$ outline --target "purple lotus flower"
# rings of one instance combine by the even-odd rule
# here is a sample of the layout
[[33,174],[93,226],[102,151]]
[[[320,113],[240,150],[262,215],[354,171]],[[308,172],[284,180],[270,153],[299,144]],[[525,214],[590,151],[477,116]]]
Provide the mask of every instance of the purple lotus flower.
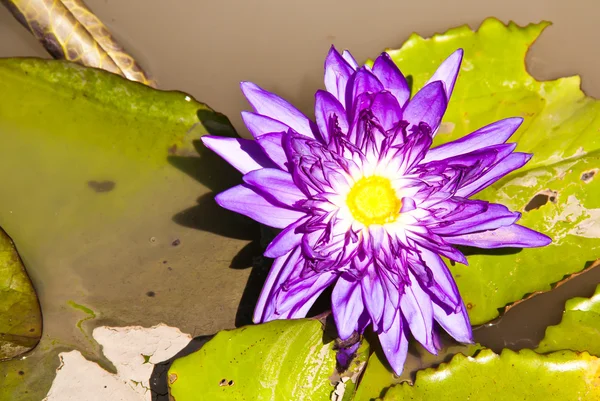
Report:
[[255,322],[304,317],[316,299],[328,286],[333,285],[332,310],[340,338],[347,339],[355,332],[362,333],[369,324],[376,333],[393,370],[400,375],[406,357],[409,333],[433,354],[439,349],[438,324],[459,342],[472,342],[472,333],[465,307],[454,281],[441,256],[466,265],[468,259],[453,245],[465,245],[482,248],[544,246],[551,242],[549,237],[514,223],[521,217],[502,205],[468,198],[527,162],[532,155],[513,152],[517,144],[505,143],[521,124],[521,118],[508,118],[488,125],[458,140],[430,149],[433,138],[439,127],[459,71],[463,50],[458,50],[443,62],[427,84],[411,98],[406,79],[386,52],[380,55],[372,67],[359,66],[348,51],[341,54],[333,47],[325,60],[325,91],[319,90],[315,96],[315,123],[283,99],[249,82],[241,83],[242,90],[255,112],[243,112],[243,119],[256,141],[242,139],[205,136],[202,142],[244,174],[243,183],[218,195],[215,200],[223,207],[250,217],[259,222],[282,230],[267,248],[265,255],[275,259],[254,313]]

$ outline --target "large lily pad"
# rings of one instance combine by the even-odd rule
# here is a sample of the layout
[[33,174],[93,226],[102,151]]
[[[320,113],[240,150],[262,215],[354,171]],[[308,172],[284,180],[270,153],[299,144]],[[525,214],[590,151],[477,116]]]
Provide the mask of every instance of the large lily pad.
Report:
[[539,352],[549,352],[564,349],[568,349],[576,351],[587,351],[592,355],[600,356],[600,286],[598,286],[594,295],[590,298],[575,298],[568,301],[565,306],[565,311],[561,321],[558,325],[548,327],[544,338],[536,350]]
[[457,48],[464,48],[465,56],[457,84],[441,129],[436,138],[436,145],[453,140],[496,120],[511,116],[522,116],[526,121],[512,139],[518,143],[517,151],[534,153],[534,158],[522,169],[513,173],[478,195],[482,199],[502,203],[512,209],[523,212],[522,224],[551,236],[554,241],[550,246],[538,249],[493,251],[468,250],[469,266],[458,265],[450,267],[467,306],[473,324],[484,323],[498,316],[498,310],[511,303],[520,300],[527,294],[548,290],[567,275],[583,270],[587,263],[600,257],[600,184],[596,173],[600,165],[598,161],[600,141],[600,103],[585,96],[579,87],[580,77],[570,77],[547,82],[538,82],[524,69],[527,49],[549,23],[536,24],[521,28],[512,23],[507,26],[494,19],[487,19],[475,33],[465,25],[429,39],[414,35],[398,50],[388,51],[404,73],[412,75],[415,89],[421,87],[441,61]]
[[467,357],[461,354],[456,355],[450,363],[441,365],[438,369],[429,369],[419,372],[414,385],[402,384],[390,388],[382,399],[386,401],[411,400],[415,401],[440,400],[547,400],[565,401],[592,400],[600,400],[599,372],[600,360],[586,353],[577,354],[571,351],[563,351],[545,355],[540,355],[530,350],[524,350],[517,352],[506,350],[499,355],[490,350],[483,350],[475,357]]
[[[238,216],[220,209],[214,202],[214,191],[220,191],[237,183],[240,176],[216,156],[198,146],[198,139],[207,132],[236,135],[227,119],[184,93],[158,91],[101,70],[84,68],[68,62],[25,59],[0,59],[0,148],[2,195],[0,199],[0,224],[18,245],[20,254],[39,295],[44,317],[44,338],[28,359],[0,363],[0,387],[9,400],[41,399],[47,392],[59,361],[57,347],[79,349],[86,358],[103,359],[98,346],[92,339],[91,330],[101,319],[117,326],[141,325],[148,327],[162,322],[195,335],[212,333],[224,327],[232,327],[249,271],[230,268],[233,259],[258,232],[257,226]],[[87,316],[70,305],[83,305],[94,311],[96,318],[77,323]],[[236,261],[236,267],[251,266],[253,251]]]
[[174,362],[168,374],[171,395],[176,401],[263,400],[331,400],[342,401],[351,397],[359,375],[368,355],[368,345],[364,342],[348,372],[341,378],[336,372],[336,354],[333,338],[324,333],[322,321],[309,319],[276,321],[260,325],[243,327],[239,329],[220,332],[199,350]]
[[13,243],[4,231],[0,228],[0,360],[13,358],[33,348],[40,341],[42,321],[39,305],[35,291],[16,250]]

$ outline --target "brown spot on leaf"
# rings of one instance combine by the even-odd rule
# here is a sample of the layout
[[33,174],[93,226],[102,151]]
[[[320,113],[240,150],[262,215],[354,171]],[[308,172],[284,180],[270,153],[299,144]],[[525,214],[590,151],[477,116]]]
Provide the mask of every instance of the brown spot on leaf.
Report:
[[178,239],[177,239],[172,242],[172,246],[176,247],[176,246],[180,245],[181,241]]
[[177,146],[178,145],[174,144],[172,146],[168,148],[168,154],[171,155],[175,155],[177,151]]
[[536,194],[525,206],[524,211],[528,212],[532,210],[538,209],[548,203],[549,201],[556,204],[558,192],[550,190],[545,190]]
[[145,294],[149,297],[155,297],[156,293],[153,291],[149,291]]
[[591,182],[594,177],[598,172],[599,171],[596,167],[595,169],[590,170],[582,173],[581,178],[581,180],[587,183]]
[[88,181],[88,186],[96,192],[99,193],[109,192],[113,190],[115,187],[116,183],[113,181],[106,180],[102,181],[98,181],[92,180],[93,181]]
[[471,310],[473,308],[473,304],[471,303],[467,303],[467,306],[466,304],[467,309]]
[[172,373],[171,375],[170,373],[168,378],[169,384],[173,384],[177,379],[178,378],[176,374]]

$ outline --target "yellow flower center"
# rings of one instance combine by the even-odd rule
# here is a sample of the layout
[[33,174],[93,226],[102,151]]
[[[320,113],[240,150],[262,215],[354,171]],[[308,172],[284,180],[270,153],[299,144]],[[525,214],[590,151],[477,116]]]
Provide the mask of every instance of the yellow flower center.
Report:
[[354,218],[367,226],[374,224],[381,225],[395,221],[399,214],[402,203],[398,198],[393,188],[389,179],[379,176],[371,176],[362,178],[352,187],[346,199],[346,202]]

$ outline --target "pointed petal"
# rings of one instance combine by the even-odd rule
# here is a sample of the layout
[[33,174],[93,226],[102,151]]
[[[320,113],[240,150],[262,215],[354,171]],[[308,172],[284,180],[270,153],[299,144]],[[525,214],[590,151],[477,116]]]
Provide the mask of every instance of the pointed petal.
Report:
[[336,49],[332,46],[326,58],[324,67],[325,69],[324,80],[326,89],[339,100],[342,105],[345,106],[346,89],[348,81],[354,72],[353,68],[340,54]]
[[352,55],[348,50],[344,50],[342,54],[343,59],[347,61],[348,63],[354,70],[358,68],[358,64],[357,62]]
[[356,324],[364,309],[364,306],[361,294],[361,288],[358,281],[349,279],[343,274],[336,283],[332,293],[332,311],[339,337],[344,340],[350,337],[355,330]]
[[296,247],[295,249],[282,256],[275,259],[272,265],[268,276],[262,289],[254,311],[253,320],[256,323],[261,323],[265,321],[265,316],[270,316],[274,309],[272,304],[273,300],[273,294],[289,276],[296,265],[299,259],[301,253],[299,247]]
[[244,122],[246,126],[255,139],[265,134],[277,132],[287,132],[290,127],[283,123],[279,121],[269,117],[263,115],[245,111],[242,111],[241,115]]
[[256,140],[264,152],[273,163],[283,171],[288,171],[287,165],[288,161],[287,157],[283,148],[282,139],[283,133],[280,132],[278,133],[275,132],[262,135]]
[[523,118],[507,118],[488,125],[476,131],[457,140],[439,146],[430,150],[422,161],[424,163],[437,160],[441,160],[478,150],[487,147],[504,143],[510,138],[523,122]]
[[301,212],[277,206],[267,200],[245,184],[241,184],[217,195],[214,200],[221,206],[227,209],[247,216],[263,224],[277,228],[284,228],[306,215]]
[[439,323],[442,328],[446,331],[456,340],[463,343],[472,343],[473,341],[472,331],[469,319],[463,302],[461,300],[458,311],[448,313],[442,308],[434,303],[433,306],[435,320]]
[[[349,82],[350,87],[346,90],[346,102],[345,104],[346,110],[353,110],[356,99],[361,95],[368,92],[372,93],[376,93],[384,90],[382,83],[377,78],[373,73],[364,67],[358,69]],[[353,116],[348,120],[354,120]]]
[[241,82],[241,89],[248,101],[254,109],[256,113],[266,116],[279,121],[288,126],[298,133],[314,139],[314,136],[310,121],[305,115],[287,101],[276,95],[263,89],[256,85],[250,82]]
[[443,236],[450,235],[466,234],[479,231],[493,230],[503,226],[509,226],[515,223],[521,217],[521,213],[511,211],[503,205],[490,203],[486,211],[472,216],[466,219],[453,221],[451,224],[438,228],[432,228],[433,233]]
[[484,189],[509,173],[524,166],[531,158],[532,154],[520,153],[513,153],[508,156],[491,168],[483,175],[476,180],[461,188],[456,192],[456,196],[464,197],[467,198],[476,193]]
[[405,323],[398,312],[395,317],[394,322],[389,331],[380,333],[378,336],[384,353],[389,363],[396,375],[400,375],[402,373],[408,350],[408,339],[406,333]]
[[401,108],[393,94],[387,91],[383,91],[376,94],[371,105],[371,110],[373,114],[378,120],[379,122],[386,131],[390,130],[396,126],[402,119],[402,112]]
[[487,249],[491,248],[510,247],[520,247],[525,248],[546,246],[552,242],[552,239],[541,233],[519,225],[513,224],[512,226],[497,228],[499,229],[469,234],[443,237],[445,241],[452,244],[469,246]]
[[277,291],[275,301],[275,312],[273,317],[279,319],[291,319],[304,317],[317,298],[337,277],[337,272],[331,271],[316,274],[304,280],[297,281],[291,285],[286,284]]
[[332,128],[331,123],[336,120],[342,132],[347,134],[348,130],[348,124],[346,112],[341,103],[329,92],[318,90],[315,95],[315,114],[316,122],[322,137],[325,143],[329,143],[329,134]]
[[367,268],[367,272],[361,281],[362,298],[366,308],[370,315],[373,323],[373,327],[375,331],[379,330],[380,321],[383,316],[385,298],[382,284],[377,274],[376,268],[372,262]]
[[272,258],[278,258],[288,253],[293,249],[299,246],[301,243],[303,235],[302,233],[297,233],[296,229],[307,221],[307,218],[302,218],[287,227],[273,239],[264,252],[264,256]]
[[388,53],[382,53],[375,61],[372,69],[374,74],[381,82],[386,90],[392,93],[392,94],[396,99],[400,107],[403,107],[410,98],[410,90],[406,79],[391,58]]
[[427,83],[438,81],[443,82],[447,100],[449,100],[451,96],[460,68],[463,56],[463,49],[458,49],[449,56],[438,68],[434,74]]
[[429,125],[433,134],[437,129],[447,108],[447,102],[443,84],[438,81],[429,84],[422,88],[408,103],[403,114],[403,119],[414,125],[418,125],[421,121]]
[[461,298],[455,283],[454,279],[446,265],[439,255],[423,247],[419,247],[418,250],[420,258],[424,265],[430,270],[432,279],[436,283],[430,289],[434,296],[436,296],[439,300],[453,309],[461,302]]
[[244,182],[253,187],[252,189],[259,193],[270,202],[276,205],[293,208],[297,202],[307,198],[297,187],[294,182],[290,173],[282,171],[278,169],[264,168],[247,173],[243,178]]
[[411,332],[416,340],[420,342],[430,353],[437,354],[437,350],[433,341],[433,308],[431,300],[428,294],[424,292],[419,283],[414,276],[412,272],[408,271],[410,282],[405,288],[405,293],[401,296],[400,303],[400,308],[404,317],[407,322]]
[[232,138],[212,136],[203,136],[201,139],[205,146],[212,150],[243,174],[266,167],[273,167],[273,163],[269,159],[255,141],[239,138]]

